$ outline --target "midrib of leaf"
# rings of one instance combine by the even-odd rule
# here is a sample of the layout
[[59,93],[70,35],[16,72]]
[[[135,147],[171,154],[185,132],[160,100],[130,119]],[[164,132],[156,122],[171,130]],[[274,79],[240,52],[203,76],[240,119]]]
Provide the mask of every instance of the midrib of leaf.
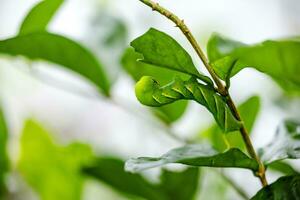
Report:
[[193,62],[191,57],[181,45],[177,41],[167,34],[157,30],[151,27],[146,33],[132,41],[131,45],[135,50],[137,52],[144,56],[140,61],[146,63],[151,64],[155,66],[166,68],[188,74],[194,76],[198,78],[209,85],[213,85],[213,84],[210,78],[198,72]]

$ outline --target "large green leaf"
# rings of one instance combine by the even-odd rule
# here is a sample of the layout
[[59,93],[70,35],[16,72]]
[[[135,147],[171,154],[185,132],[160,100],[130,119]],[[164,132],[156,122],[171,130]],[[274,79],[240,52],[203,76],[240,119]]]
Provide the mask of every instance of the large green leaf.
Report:
[[21,152],[20,159],[18,163],[18,168],[21,174],[28,183],[39,195],[42,200],[64,199],[65,200],[77,200],[81,199],[81,195],[83,183],[83,178],[81,175],[81,167],[88,164],[92,158],[92,153],[90,148],[86,145],[78,143],[72,143],[67,146],[59,146],[53,143],[53,141],[48,132],[35,122],[31,120],[26,122],[21,139]]
[[174,149],[168,152],[160,157],[143,157],[131,159],[127,161],[125,167],[127,171],[136,172],[144,170],[151,168],[162,166],[171,163],[179,163],[192,166],[223,167],[244,168],[248,169],[257,170],[258,166],[256,161],[250,158],[238,149],[233,148],[223,153],[219,153],[208,145],[204,144],[194,144],[190,145],[187,145],[183,147]]
[[295,175],[297,176],[288,176],[279,178],[278,180],[270,185],[267,186],[260,190],[251,200],[298,200],[300,196],[300,175]]
[[38,31],[45,31],[47,27],[48,24],[56,12],[63,2],[63,0],[42,0],[42,1],[32,8],[23,21],[21,25],[19,35],[20,33],[20,35]]
[[6,191],[5,176],[9,169],[9,162],[7,152],[7,148],[8,132],[4,116],[2,109],[0,109],[0,199],[4,199],[5,197]]
[[[159,180],[161,180],[160,187],[162,189],[166,192],[169,199],[172,200],[176,199],[177,200],[192,200],[197,192],[199,180],[199,171],[201,171],[197,168],[189,168],[184,171],[180,172],[175,172],[164,169],[163,170]],[[187,183],[188,184],[183,184],[183,183]]]
[[240,123],[233,115],[230,109],[226,104],[226,100],[215,92],[214,88],[200,83],[195,79],[193,78],[187,81],[184,81],[178,77],[177,77],[170,83],[164,86],[160,86],[160,84],[153,78],[148,76],[144,76],[136,85],[135,91],[138,99],[141,103],[148,106],[157,107],[169,104],[179,100],[194,100],[200,104],[206,107],[213,115],[217,123],[224,132],[228,132],[240,129]]
[[223,38],[219,36],[214,36],[209,43],[209,48],[207,49],[213,51],[208,53],[209,56],[211,53],[211,60],[213,68],[220,78],[227,80],[236,74],[241,70],[247,67],[251,67],[270,76],[284,88],[290,91],[300,91],[300,80],[298,75],[300,72],[300,60],[299,56],[300,50],[300,41],[295,39],[291,40],[277,41],[267,41],[254,45],[246,46],[240,43]]
[[[159,82],[163,84],[167,84],[171,80],[172,80],[174,76],[179,76],[184,79],[188,79],[190,77],[182,73],[163,68],[158,68],[152,65],[136,61],[142,57],[140,54],[135,52],[133,48],[127,48],[123,55],[121,62],[124,70],[136,81],[140,80],[141,76],[152,76],[156,78]],[[171,123],[175,121],[181,117],[184,113],[187,107],[188,101],[179,101],[171,104],[156,108],[153,109],[154,113],[161,119],[167,123]]]
[[280,160],[287,159],[296,159],[300,158],[300,123],[294,121],[288,120],[286,120],[279,126],[273,139],[267,146],[259,150],[259,153],[263,162],[267,164]]
[[[155,184],[146,179],[142,176],[138,174],[134,174],[124,171],[124,163],[122,160],[114,158],[103,157],[101,158],[97,158],[94,163],[90,165],[83,168],[83,172],[87,175],[96,179],[110,186],[115,189],[115,190],[127,195],[140,197],[151,200],[173,200],[175,196],[179,200],[187,200],[192,199],[196,192],[198,183],[199,175],[198,169],[188,169],[181,172],[174,172],[163,170],[161,177],[161,181],[159,184]],[[183,186],[182,183],[183,182],[190,183]]]
[[109,95],[109,83],[105,73],[101,65],[93,55],[92,53],[85,48],[79,44],[73,41],[62,36],[45,32],[36,32],[11,38],[6,40],[0,41],[0,53],[5,54],[13,55],[14,56],[21,55],[33,60],[40,59],[55,63],[60,65],[81,75],[89,80],[98,86],[98,88],[104,92],[104,94]]
[[[245,146],[243,140],[242,136],[237,132],[231,132],[225,135],[223,131],[219,128],[217,124],[214,124],[204,131],[201,131],[200,136],[202,138],[206,138],[213,144],[214,148],[215,148],[221,152],[227,149],[229,144],[230,146],[231,147],[235,147],[240,149],[244,149]],[[238,107],[241,117],[247,130],[250,135],[254,124],[260,109],[260,100],[258,96],[252,96],[244,102]]]
[[155,66],[163,67],[174,70],[182,72],[196,77],[209,84],[212,84],[212,81],[207,77],[199,73],[193,63],[192,59],[189,54],[185,51],[183,47],[178,44],[176,40],[164,33],[153,28],[152,28],[144,34],[131,42],[131,45],[135,50],[143,55],[143,59],[141,61],[145,63],[151,64]]

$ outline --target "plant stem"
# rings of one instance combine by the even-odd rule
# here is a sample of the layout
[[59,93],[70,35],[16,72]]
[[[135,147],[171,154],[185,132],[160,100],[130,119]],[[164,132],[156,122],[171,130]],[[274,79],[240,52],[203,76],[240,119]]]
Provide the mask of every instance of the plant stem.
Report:
[[[157,3],[156,3],[151,0],[138,0],[152,8],[152,10],[158,12],[169,19],[174,22],[177,27],[181,30],[192,46],[208,71],[216,84],[218,93],[227,98],[227,104],[235,116],[239,121],[243,121],[242,120],[239,113],[226,87],[216,74],[213,69],[210,65],[208,60],[195,38],[189,29],[184,22],[184,21],[168,10],[164,8]],[[268,185],[265,175],[265,168],[259,157],[258,157],[252,144],[251,140],[243,123],[240,130],[242,136],[248,152],[251,157],[257,161],[259,168],[256,174],[259,178],[263,186]]]
[[[259,178],[263,186],[267,186],[268,185],[265,174],[265,167],[258,156],[253,146],[247,130],[244,125],[243,123],[240,129],[240,132],[242,136],[244,142],[246,146],[246,148],[251,157],[256,160],[259,165],[259,168],[256,174]],[[242,121],[241,117],[229,93],[227,96],[227,104],[230,108],[236,118],[240,121]]]
[[225,96],[227,93],[227,91],[221,80],[218,77],[210,66],[209,62],[204,53],[198,44],[195,38],[189,29],[184,22],[184,20],[182,20],[174,14],[168,10],[164,8],[157,3],[156,3],[151,0],[138,0],[152,8],[153,11],[156,11],[163,15],[175,23],[175,25],[179,28],[189,41],[192,46],[208,71],[216,84],[220,93],[221,94]]

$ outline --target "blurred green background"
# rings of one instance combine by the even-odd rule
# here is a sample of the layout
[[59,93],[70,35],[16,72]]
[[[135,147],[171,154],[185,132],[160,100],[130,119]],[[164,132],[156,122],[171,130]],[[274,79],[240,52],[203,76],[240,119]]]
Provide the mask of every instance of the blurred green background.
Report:
[[[57,12],[54,12],[47,29],[51,33],[59,34],[76,41],[92,53],[108,75],[110,86],[110,99],[106,98],[95,84],[56,63],[47,62],[40,59],[34,61],[24,57],[0,54],[0,100],[2,108],[0,123],[0,199],[27,200],[39,199],[44,200],[71,200],[82,199],[87,200],[102,199],[109,200],[138,199],[167,199],[171,200],[206,199],[241,199],[240,195],[236,192],[218,170],[187,168],[177,165],[171,165],[162,169],[149,170],[141,175],[124,172],[124,161],[129,158],[140,156],[157,156],[182,143],[177,138],[195,138],[199,140],[206,139],[209,131],[216,135],[211,137],[218,141],[217,129],[212,123],[213,119],[205,110],[194,103],[181,102],[158,109],[149,109],[139,104],[134,96],[134,83],[143,75],[155,75],[163,83],[167,82],[175,75],[168,70],[162,71],[134,61],[140,57],[129,48],[129,42],[152,27],[167,32],[179,41],[191,54],[200,70],[204,68],[181,33],[168,21],[144,6],[138,0],[70,0],[63,2],[58,1]],[[195,33],[200,44],[204,47],[210,35],[216,32],[246,43],[256,43],[269,38],[275,39],[300,34],[300,3],[296,0],[246,0],[242,1],[234,0],[202,0],[172,1],[160,0],[161,4],[169,8],[182,17]],[[300,98],[287,96],[270,79],[258,72],[248,68],[232,79],[232,95],[240,105],[254,95],[261,96],[250,110],[246,108],[246,114],[259,115],[252,129],[254,144],[257,148],[267,144],[275,132],[277,126],[282,119],[291,117],[299,118]],[[40,1],[0,0],[0,41],[16,36],[26,15]],[[252,197],[260,187],[249,171],[227,169],[220,172],[227,175],[238,185],[245,185],[246,194]],[[282,174],[277,171],[269,171],[270,183]],[[296,170],[300,170],[300,162],[292,161],[288,163]],[[46,6],[43,12],[45,16],[53,8]],[[221,150],[225,144],[216,144]],[[68,52],[72,48],[61,50]],[[29,44],[24,42],[24,48]]]

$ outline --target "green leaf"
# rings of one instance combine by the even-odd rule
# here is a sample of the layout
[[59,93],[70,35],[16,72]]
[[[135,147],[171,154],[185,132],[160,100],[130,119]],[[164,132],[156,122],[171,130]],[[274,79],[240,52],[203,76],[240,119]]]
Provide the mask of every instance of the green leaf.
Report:
[[294,200],[299,199],[300,195],[300,175],[295,175],[297,176],[288,176],[279,178],[278,180],[270,185],[267,186],[260,190],[251,200]]
[[285,162],[281,161],[277,161],[275,162],[274,162],[268,165],[268,169],[270,170],[279,172],[285,175],[291,175],[300,174],[300,173],[289,164]]
[[32,8],[25,18],[21,25],[19,33],[21,35],[30,33],[38,31],[46,31],[47,26],[50,21],[63,2],[63,0],[42,0],[42,1]]
[[[224,80],[228,79],[236,74],[241,70],[247,67],[251,67],[270,76],[285,89],[292,91],[300,91],[300,80],[298,75],[300,71],[299,67],[300,63],[299,55],[300,51],[300,40],[271,41],[267,41],[254,45],[248,46],[242,45],[237,45],[237,42],[222,38],[218,36],[218,39],[212,39],[210,46],[211,52],[207,54],[217,54],[217,56],[212,56],[212,60],[210,60],[214,69],[218,76]],[[225,62],[224,59],[231,60],[231,62]],[[235,62],[234,66],[231,65]],[[219,60],[213,60],[217,58]]]
[[81,195],[83,184],[83,178],[81,175],[81,167],[90,163],[92,156],[91,149],[86,145],[78,143],[72,143],[67,146],[59,146],[54,143],[48,132],[35,122],[31,120],[26,122],[21,139],[21,151],[20,159],[18,163],[18,168],[21,174],[31,187],[40,195],[40,199],[45,200],[61,199],[68,200],[77,200],[81,199]]
[[6,123],[2,109],[0,109],[0,199],[4,199],[7,191],[5,181],[5,177],[9,169],[9,161],[7,151],[8,129],[7,131],[7,128]]
[[153,199],[162,200],[167,199],[167,197],[158,186],[151,183],[140,175],[136,174],[132,174],[124,171],[124,162],[118,159],[112,158],[97,158],[93,164],[84,168],[83,172],[89,176],[93,177],[107,184],[115,189],[120,192],[129,195],[138,196],[147,199]]
[[138,99],[141,103],[148,106],[157,107],[169,104],[179,100],[194,100],[200,104],[206,107],[213,115],[217,123],[224,132],[228,132],[240,129],[240,122],[236,120],[223,98],[215,92],[213,88],[202,84],[193,78],[187,81],[184,81],[178,77],[175,78],[174,81],[164,86],[160,86],[158,82],[151,77],[145,75],[136,85],[135,91]]
[[[161,182],[160,184],[160,188],[164,190],[167,194],[170,200],[192,200],[197,192],[199,180],[199,169],[197,168],[189,168],[181,172],[175,172],[164,169],[163,169],[162,173],[160,177]],[[183,183],[187,183],[188,184],[183,184]]]
[[167,124],[169,124],[173,123],[181,118],[184,114],[186,110],[188,103],[188,101],[178,101],[173,103],[159,107],[155,108],[152,108],[155,115],[156,116],[161,120]]
[[12,38],[6,40],[0,41],[0,53],[15,56],[21,55],[33,60],[42,59],[54,63],[58,64],[81,75],[89,80],[98,86],[98,87],[105,95],[109,95],[109,88],[110,86],[107,78],[102,66],[93,55],[92,53],[82,46],[76,42],[62,36],[45,32],[37,32],[29,34],[23,35]]
[[[214,124],[204,131],[201,131],[200,136],[202,138],[206,138],[210,140],[214,147],[215,148],[221,152],[222,152],[228,148],[228,143],[231,147],[235,147],[240,149],[244,149],[245,147],[243,140],[243,139],[240,134],[236,131],[237,132],[231,132],[225,135],[223,131],[216,125],[218,124]],[[238,107],[238,110],[240,114],[246,128],[249,134],[251,134],[252,128],[255,122],[260,109],[260,98],[257,96],[252,96],[244,102]]]
[[109,30],[107,35],[103,39],[103,43],[108,46],[113,46],[119,43],[122,44],[124,44],[125,43],[128,36],[128,31],[126,26],[124,22],[119,19],[113,17],[108,15],[100,16],[105,18],[103,20],[110,24],[108,25],[107,23],[106,26]]
[[[121,62],[124,70],[131,76],[133,80],[138,81],[143,76],[152,76],[156,78],[159,82],[163,84],[167,84],[171,80],[172,80],[174,76],[179,76],[184,79],[188,79],[190,77],[182,73],[163,68],[159,68],[142,62],[138,62],[137,60],[143,57],[138,53],[134,52],[134,48],[128,48],[124,53],[122,57]],[[188,105],[188,101],[179,101],[171,104],[156,108],[153,108],[154,114],[165,122],[169,124],[179,119],[184,113]]]
[[286,159],[296,159],[300,158],[300,123],[290,120],[286,120],[279,126],[273,139],[266,147],[260,149],[259,152],[261,159],[264,163],[269,164],[276,161]]
[[143,58],[141,61],[145,63],[152,64],[152,65],[166,68],[185,73],[190,75],[195,76],[208,84],[213,85],[212,81],[207,77],[199,73],[193,63],[192,59],[189,54],[185,51],[183,47],[178,44],[176,40],[164,33],[153,28],[152,28],[144,34],[131,42],[131,46],[139,53],[143,54]]
[[230,186],[228,182],[218,173],[216,173],[216,170],[207,169],[203,169],[202,171],[204,178],[203,183],[206,183],[201,185],[201,190],[198,199],[209,200],[231,200],[233,199],[231,195],[230,194],[231,198],[228,198],[228,193],[234,191]]
[[218,60],[221,58],[222,58],[231,53],[238,48],[240,48],[246,46],[246,45],[240,42],[239,42],[222,37],[219,35],[215,33],[210,38],[207,45],[207,52],[210,63]]
[[[140,197],[145,199],[154,200],[173,200],[175,196],[177,200],[192,200],[197,190],[199,177],[199,170],[195,168],[189,168],[181,172],[173,172],[165,170],[161,173],[160,182],[159,184],[155,184],[146,179],[142,176],[138,174],[134,174],[124,171],[124,164],[125,164],[122,160],[115,158],[104,157],[100,157],[95,159],[93,164],[84,167],[82,171],[86,175],[94,178],[110,186],[119,192],[132,197],[133,196]],[[190,183],[183,186],[181,182]]]
[[250,158],[238,149],[233,148],[223,153],[219,153],[208,145],[194,144],[192,145],[187,145],[183,147],[174,149],[168,152],[160,157],[143,157],[131,159],[126,162],[125,168],[127,171],[136,172],[148,169],[165,165],[171,163],[179,163],[192,166],[223,167],[244,168],[256,171],[258,167],[257,162]]

